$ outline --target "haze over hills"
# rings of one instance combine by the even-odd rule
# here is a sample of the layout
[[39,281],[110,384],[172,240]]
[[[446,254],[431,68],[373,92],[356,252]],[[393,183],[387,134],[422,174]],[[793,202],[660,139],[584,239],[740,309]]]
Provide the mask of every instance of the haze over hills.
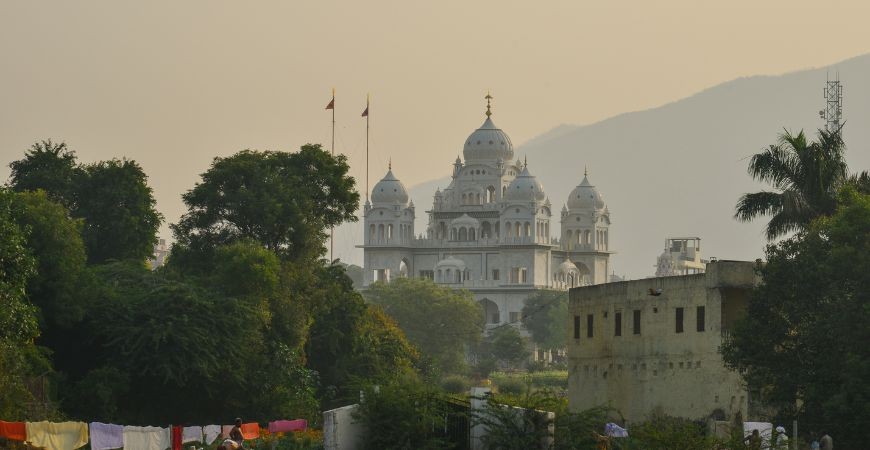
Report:
[[[705,90],[687,98],[644,111],[625,113],[590,125],[561,125],[517,147],[516,155],[521,159],[527,156],[530,172],[539,178],[554,206],[553,233],[558,233],[559,212],[569,192],[582,180],[584,167],[588,167],[590,181],[599,188],[612,214],[610,247],[618,253],[611,261],[616,274],[639,278],[652,275],[656,256],[662,252],[666,236],[700,236],[704,257],[750,260],[762,257],[765,240],[762,231],[765,220],[747,224],[733,220],[734,205],[741,194],[765,188],[751,180],[746,172],[749,157],[773,142],[784,128],[795,131],[803,129],[812,137],[823,124],[818,111],[824,108],[823,88],[827,76],[839,76],[844,85],[844,138],[848,147],[847,158],[851,171],[866,170],[870,162],[870,55],[864,55],[827,67],[800,71],[777,76],[757,76],[737,79]],[[446,187],[449,177],[415,185],[398,171],[396,175],[407,185],[418,212],[417,234],[425,232],[426,214],[436,187]],[[345,225],[336,232],[337,253],[352,263],[361,264],[361,252],[349,250],[362,239],[361,223]],[[469,129],[456,131],[457,153],[461,153],[463,139],[479,124],[469,124]],[[499,124],[499,116],[511,115],[510,105],[499,105],[492,118]],[[452,160],[444,160],[444,166],[432,169],[449,176]],[[371,179],[375,183],[383,174],[372,170]]]

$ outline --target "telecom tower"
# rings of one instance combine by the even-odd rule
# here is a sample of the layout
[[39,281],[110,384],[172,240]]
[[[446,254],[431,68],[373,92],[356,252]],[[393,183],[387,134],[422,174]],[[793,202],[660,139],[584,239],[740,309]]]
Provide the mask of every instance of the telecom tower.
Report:
[[824,91],[824,97],[826,100],[826,109],[819,112],[821,118],[826,121],[826,130],[830,132],[839,130],[842,116],[842,86],[839,79],[839,74],[838,72],[836,80],[827,79]]

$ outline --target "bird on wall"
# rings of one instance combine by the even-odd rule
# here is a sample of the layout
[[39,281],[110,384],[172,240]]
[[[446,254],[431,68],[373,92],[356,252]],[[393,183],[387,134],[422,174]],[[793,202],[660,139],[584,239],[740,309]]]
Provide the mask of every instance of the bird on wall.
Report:
[[649,288],[648,291],[648,295],[655,296],[660,296],[662,293],[663,292],[661,288],[653,289],[654,288]]

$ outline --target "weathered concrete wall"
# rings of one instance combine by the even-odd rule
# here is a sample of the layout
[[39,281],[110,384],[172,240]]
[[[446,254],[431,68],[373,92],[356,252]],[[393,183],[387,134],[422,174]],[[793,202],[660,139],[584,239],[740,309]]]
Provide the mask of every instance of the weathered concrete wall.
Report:
[[[730,316],[743,313],[748,292],[756,282],[753,262],[720,261],[708,264],[706,274],[654,278],[576,288],[570,291],[569,358],[569,405],[574,412],[601,405],[617,408],[629,421],[641,421],[654,412],[695,419],[711,417],[730,419],[738,410],[747,415],[748,395],[737,374],[725,368],[718,350],[724,333],[723,324],[732,322]],[[677,328],[677,308],[682,308],[682,331]],[[659,296],[649,295],[649,289],[662,290]],[[639,314],[639,331],[634,328],[635,314]],[[588,320],[592,320],[592,337],[589,336]],[[703,329],[699,329],[699,313],[702,317]]]
[[324,450],[354,450],[362,447],[365,430],[363,426],[355,421],[353,417],[353,413],[358,407],[358,405],[351,405],[324,412]]

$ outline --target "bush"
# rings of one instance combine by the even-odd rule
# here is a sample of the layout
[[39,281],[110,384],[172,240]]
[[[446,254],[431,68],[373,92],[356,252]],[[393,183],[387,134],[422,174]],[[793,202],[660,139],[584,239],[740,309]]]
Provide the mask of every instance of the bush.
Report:
[[441,386],[446,392],[454,394],[458,394],[467,393],[470,387],[470,380],[462,376],[456,375],[450,375],[441,380]]
[[512,377],[510,378],[504,378],[496,382],[496,385],[500,394],[507,395],[519,395],[528,391],[530,386],[527,381],[517,378]]
[[367,449],[402,448],[427,450],[450,448],[449,442],[437,433],[446,426],[446,418],[449,413],[447,398],[443,392],[431,386],[414,380],[408,381],[401,380],[379,388],[369,387],[364,390],[364,398],[354,416],[356,420],[372,432],[366,433],[363,447]]

